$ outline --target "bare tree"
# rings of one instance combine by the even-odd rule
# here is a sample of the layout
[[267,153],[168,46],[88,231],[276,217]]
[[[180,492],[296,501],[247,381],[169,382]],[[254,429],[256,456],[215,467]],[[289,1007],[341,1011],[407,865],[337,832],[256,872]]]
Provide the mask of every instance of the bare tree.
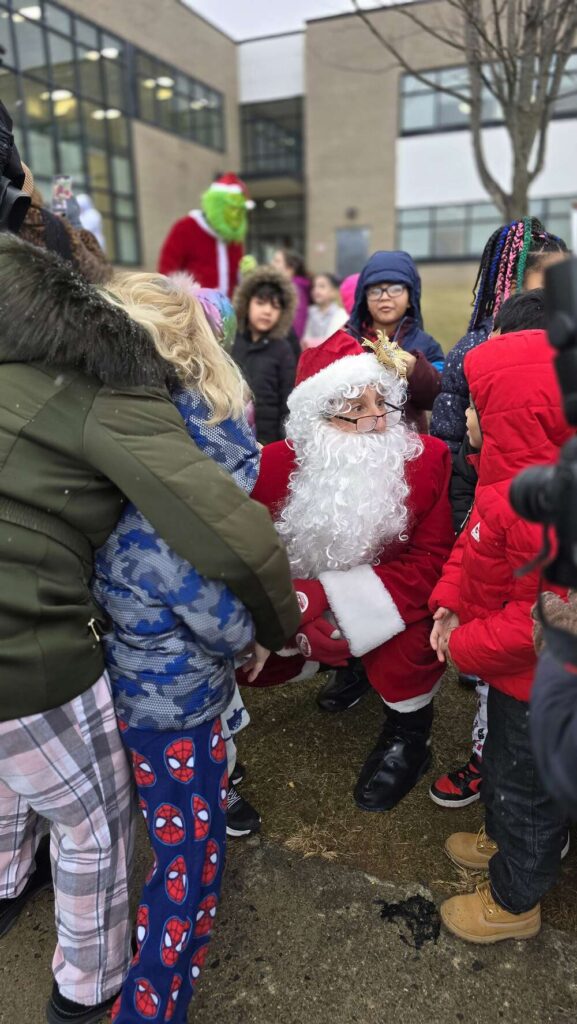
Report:
[[[469,109],[474,158],[482,184],[506,220],[527,215],[529,187],[544,167],[548,128],[554,104],[560,94],[564,73],[577,30],[577,0],[444,0],[451,13],[451,25],[444,25],[438,21],[438,8],[431,20],[423,16],[418,4],[405,4],[394,9],[419,29],[456,52],[466,69],[466,81],[462,88],[443,85],[413,66],[402,43],[382,33],[356,0],[352,0],[355,10],[372,33],[403,69],[434,90],[453,96]],[[500,106],[512,153],[512,174],[510,192],[497,180],[487,163],[483,135],[483,109],[488,95]]]

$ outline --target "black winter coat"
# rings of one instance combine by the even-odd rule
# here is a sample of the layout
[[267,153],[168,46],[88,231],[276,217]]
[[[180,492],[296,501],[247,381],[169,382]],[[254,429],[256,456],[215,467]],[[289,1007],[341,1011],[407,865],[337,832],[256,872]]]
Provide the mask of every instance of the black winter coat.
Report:
[[469,388],[464,374],[463,363],[466,353],[476,347],[487,339],[492,329],[492,320],[485,320],[477,329],[468,332],[449,353],[446,359],[441,381],[441,389],[434,401],[429,432],[447,443],[453,455],[458,453],[466,432],[465,412],[469,403]]
[[249,330],[243,333],[237,333],[232,351],[232,357],[240,368],[252,392],[254,401],[257,439],[262,445],[284,439],[284,422],[288,413],[287,399],[294,387],[296,370],[296,361],[289,341],[285,338],[263,338],[253,343]]
[[567,671],[546,648],[540,658],[531,697],[530,724],[532,747],[543,784],[551,796],[573,820],[577,820],[577,674]]
[[450,484],[449,493],[452,510],[453,523],[456,535],[460,534],[471,510],[474,500],[478,476],[475,466],[471,464],[468,457],[477,453],[477,449],[472,447],[466,434],[457,454],[453,456],[453,469]]

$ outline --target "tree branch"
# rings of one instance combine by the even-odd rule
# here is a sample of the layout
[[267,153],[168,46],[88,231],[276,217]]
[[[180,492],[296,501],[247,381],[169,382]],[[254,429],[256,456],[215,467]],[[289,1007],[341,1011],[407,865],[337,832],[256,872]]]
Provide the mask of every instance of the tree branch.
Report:
[[398,9],[397,13],[400,14],[414,24],[420,29],[443,44],[462,53],[463,47],[463,40],[456,40],[442,34],[437,30],[433,28],[415,15],[413,11],[405,7]]
[[352,0],[353,5],[357,14],[369,30],[378,40],[381,44],[397,61],[404,71],[414,77],[432,90],[445,93],[454,97],[460,102],[468,104],[470,99],[467,94],[441,85],[426,76],[427,75],[413,68],[400,52],[399,49],[383,36],[370,20],[366,14],[359,6],[358,0]]
[[[478,53],[478,44],[471,23],[466,23],[465,39],[471,85],[471,129],[473,149],[477,169],[483,186],[499,208],[504,209],[507,197],[504,191],[490,172],[485,157],[482,139],[482,79],[476,57]],[[472,7],[476,0],[470,0]]]
[[[549,123],[555,101],[559,98],[577,94],[577,89],[561,93],[564,72],[573,49],[577,24],[577,0],[444,0],[449,9],[457,15],[458,27],[454,32],[447,24],[428,24],[419,11],[405,5],[396,10],[421,32],[454,51],[462,52],[468,76],[469,88],[448,85],[436,80],[432,72],[423,72],[413,67],[401,35],[391,38],[380,31],[360,5],[360,0],[351,0],[355,11],[366,27],[402,69],[429,89],[452,97],[469,108],[471,136],[476,167],[483,186],[505,217],[526,215],[528,187],[544,168]],[[483,102],[486,91],[500,104],[513,156],[511,193],[501,185],[489,169],[484,148],[483,123]],[[458,41],[462,31],[462,44]]]

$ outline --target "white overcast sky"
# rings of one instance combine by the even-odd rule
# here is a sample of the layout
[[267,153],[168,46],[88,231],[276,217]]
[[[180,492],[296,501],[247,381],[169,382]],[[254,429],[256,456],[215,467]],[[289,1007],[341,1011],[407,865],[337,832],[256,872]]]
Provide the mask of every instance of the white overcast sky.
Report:
[[[188,6],[237,41],[302,29],[307,19],[328,16],[341,13],[351,13],[354,9],[351,0],[185,0]],[[361,6],[369,9],[379,7],[379,0],[361,0]],[[381,6],[388,6],[396,0],[381,0]]]

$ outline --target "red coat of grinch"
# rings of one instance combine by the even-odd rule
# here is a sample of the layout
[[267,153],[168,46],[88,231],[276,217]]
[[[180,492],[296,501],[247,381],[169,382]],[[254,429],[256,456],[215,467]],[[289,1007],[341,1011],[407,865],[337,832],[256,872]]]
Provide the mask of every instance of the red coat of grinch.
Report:
[[[429,639],[432,623],[428,602],[454,541],[448,493],[452,462],[447,447],[434,437],[422,436],[423,450],[418,458],[406,464],[406,479],[410,489],[408,500],[410,512],[407,540],[386,545],[374,564],[364,564],[343,571],[331,570],[321,573],[319,579],[326,611],[332,613],[353,654],[361,657],[370,682],[388,704],[401,705],[400,710],[411,710],[412,700],[430,692],[438,681],[444,669],[431,649]],[[263,450],[259,476],[252,497],[267,506],[273,518],[277,520],[288,497],[291,474],[299,472],[291,443],[283,441],[266,446]],[[305,662],[299,655],[284,659],[271,656],[259,685],[270,685],[294,677]]]
[[238,280],[238,267],[243,254],[243,243],[227,243],[210,227],[200,210],[191,210],[187,216],[177,221],[171,229],[163,245],[159,260],[159,273],[170,274],[183,271],[187,272],[203,287],[216,289],[231,297]]

